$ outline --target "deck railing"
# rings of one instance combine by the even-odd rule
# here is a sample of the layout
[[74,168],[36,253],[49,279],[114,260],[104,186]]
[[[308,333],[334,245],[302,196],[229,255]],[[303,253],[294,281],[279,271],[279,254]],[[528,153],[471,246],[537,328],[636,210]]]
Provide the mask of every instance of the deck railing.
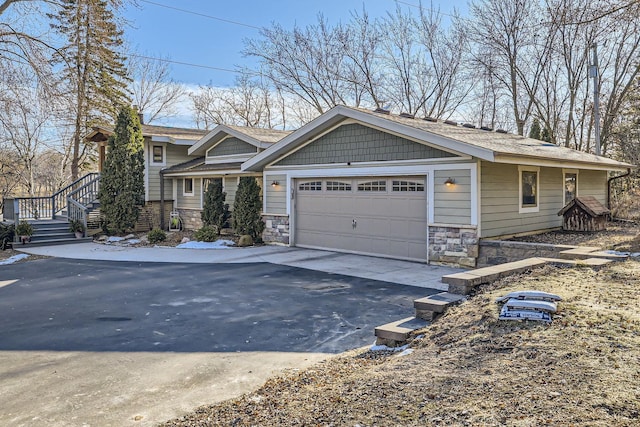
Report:
[[[69,196],[83,204],[87,204],[94,200],[88,200],[89,197],[97,198],[97,191],[100,177],[100,173],[90,173],[82,177],[50,196],[42,197],[31,197],[5,198],[3,206],[3,219],[17,222],[21,220],[55,219],[57,215],[68,208],[68,202]],[[81,196],[81,201],[76,198]]]

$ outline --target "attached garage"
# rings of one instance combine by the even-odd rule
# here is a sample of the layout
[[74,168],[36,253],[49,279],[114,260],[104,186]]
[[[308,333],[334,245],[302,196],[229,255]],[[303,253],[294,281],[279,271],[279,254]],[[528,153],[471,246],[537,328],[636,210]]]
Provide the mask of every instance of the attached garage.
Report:
[[428,217],[426,176],[404,177],[342,177],[308,178],[295,180],[294,204],[295,220],[294,242],[296,246],[338,250],[350,252],[387,256],[397,258],[424,261],[427,257],[427,243]]

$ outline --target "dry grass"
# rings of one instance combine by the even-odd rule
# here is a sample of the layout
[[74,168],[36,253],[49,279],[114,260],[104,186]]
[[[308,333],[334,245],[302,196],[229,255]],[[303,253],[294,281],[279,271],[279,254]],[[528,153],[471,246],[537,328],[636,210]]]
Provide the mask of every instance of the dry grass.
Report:
[[[413,353],[402,357],[395,356],[381,357],[363,350],[334,358],[307,370],[272,379],[255,392],[221,404],[203,408],[181,419],[168,422],[165,426],[292,426],[296,425],[341,426],[418,426],[429,425],[494,426],[635,426],[640,425],[640,313],[640,262],[628,261],[608,266],[599,271],[586,268],[564,269],[547,266],[530,274],[507,278],[486,287],[468,301],[450,310],[412,343]],[[494,302],[495,297],[517,289],[535,289],[561,294],[564,299],[552,324],[497,321],[498,307]]]

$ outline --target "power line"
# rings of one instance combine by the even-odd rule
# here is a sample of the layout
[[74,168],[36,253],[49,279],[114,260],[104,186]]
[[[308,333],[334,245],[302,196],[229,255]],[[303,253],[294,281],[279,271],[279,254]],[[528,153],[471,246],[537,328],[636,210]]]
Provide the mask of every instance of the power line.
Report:
[[211,19],[223,22],[254,29],[261,30],[262,28],[260,27],[240,22],[222,18],[193,11],[163,4],[148,0],[138,0],[138,1],[156,6],[181,12]]
[[164,58],[160,58],[137,54],[130,53],[127,55],[134,57],[151,60],[170,63],[175,64],[188,66],[201,68],[233,73],[238,74],[257,75],[261,74],[258,72],[236,70],[225,68],[204,65],[186,62],[181,61],[177,61]]

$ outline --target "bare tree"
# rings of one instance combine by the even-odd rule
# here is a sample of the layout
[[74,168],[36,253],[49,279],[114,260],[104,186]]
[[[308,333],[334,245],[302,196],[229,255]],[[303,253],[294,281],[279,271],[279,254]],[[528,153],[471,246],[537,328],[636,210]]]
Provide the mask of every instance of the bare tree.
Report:
[[145,124],[176,114],[178,104],[186,98],[186,88],[181,84],[175,82],[170,76],[169,64],[161,59],[155,59],[143,54],[130,53],[128,61],[128,65],[132,78],[129,88],[132,94],[133,104],[137,106],[139,112],[145,115]]
[[198,91],[191,94],[193,108],[198,126],[208,129],[218,124],[222,124],[266,128],[285,128],[287,124],[287,110],[284,97],[276,91],[269,88],[261,81],[244,74],[236,78],[236,86],[229,88],[219,88],[208,86],[201,86]]
[[14,154],[14,160],[18,161],[19,167],[15,168],[21,186],[26,194],[33,196],[37,195],[35,160],[45,141],[46,135],[46,128],[52,116],[52,113],[34,83],[35,78],[32,72],[28,72],[23,68],[13,68],[10,74],[5,73],[5,79],[2,83],[0,93],[0,138],[3,146],[9,148]]

